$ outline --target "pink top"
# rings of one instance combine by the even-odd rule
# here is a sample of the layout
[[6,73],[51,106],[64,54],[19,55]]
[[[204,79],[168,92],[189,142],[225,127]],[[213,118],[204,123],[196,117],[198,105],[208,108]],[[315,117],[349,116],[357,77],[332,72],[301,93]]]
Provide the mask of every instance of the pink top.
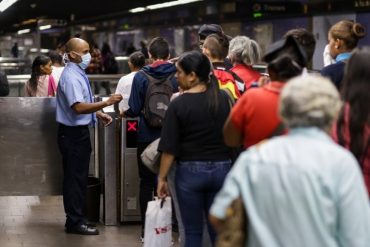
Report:
[[48,97],[48,91],[49,79],[49,75],[42,75],[44,76],[40,76],[38,80],[38,85],[36,91],[30,88],[29,81],[26,82],[25,87],[25,96],[28,97]]

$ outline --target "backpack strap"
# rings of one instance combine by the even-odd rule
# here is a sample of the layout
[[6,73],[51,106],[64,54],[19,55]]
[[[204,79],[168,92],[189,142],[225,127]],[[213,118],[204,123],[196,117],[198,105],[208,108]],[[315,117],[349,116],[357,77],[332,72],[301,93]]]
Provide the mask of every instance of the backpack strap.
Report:
[[245,83],[236,73],[231,70],[224,70],[229,73],[230,73],[233,77],[238,89],[241,94],[243,94],[246,90]]

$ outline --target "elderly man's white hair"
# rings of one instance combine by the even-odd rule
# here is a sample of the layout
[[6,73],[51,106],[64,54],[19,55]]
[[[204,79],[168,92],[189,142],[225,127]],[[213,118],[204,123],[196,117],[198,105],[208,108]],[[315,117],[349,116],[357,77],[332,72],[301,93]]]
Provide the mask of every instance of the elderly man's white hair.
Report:
[[235,36],[230,42],[229,47],[229,51],[228,56],[231,60],[233,62],[239,63],[243,63],[247,65],[252,65],[260,62],[261,58],[261,51],[260,47],[257,42],[245,36]]
[[281,94],[280,99],[279,113],[282,118],[285,125],[290,128],[299,127],[307,127],[314,126],[323,129],[328,129],[336,117],[341,106],[340,96],[337,90],[331,81],[321,76],[306,75],[297,77],[290,80],[284,88]]

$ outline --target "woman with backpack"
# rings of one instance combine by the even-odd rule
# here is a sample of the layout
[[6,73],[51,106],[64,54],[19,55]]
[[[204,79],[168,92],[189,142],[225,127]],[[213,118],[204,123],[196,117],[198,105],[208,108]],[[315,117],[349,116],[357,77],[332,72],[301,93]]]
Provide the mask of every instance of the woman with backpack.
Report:
[[230,72],[235,74],[239,77],[241,81],[245,86],[245,90],[251,88],[253,83],[258,81],[261,76],[261,74],[257,71],[252,68],[252,65],[260,62],[261,58],[261,51],[260,47],[257,42],[245,36],[237,36],[230,41],[229,50],[228,56],[234,66],[230,70]]
[[[223,143],[222,128],[230,109],[228,95],[218,88],[217,79],[210,75],[212,70],[210,62],[206,56],[197,51],[182,54],[176,64],[177,71],[176,75],[179,85],[185,92],[171,102],[166,113],[158,150],[162,153],[157,192],[158,196],[162,198],[169,194],[167,183],[167,176],[172,164],[176,160],[175,188],[185,232],[185,247],[202,247],[203,222],[204,216],[208,214],[209,209],[214,197],[222,185],[226,175],[231,168],[230,149]],[[212,228],[208,223],[208,230],[213,244],[215,240],[215,234]]]

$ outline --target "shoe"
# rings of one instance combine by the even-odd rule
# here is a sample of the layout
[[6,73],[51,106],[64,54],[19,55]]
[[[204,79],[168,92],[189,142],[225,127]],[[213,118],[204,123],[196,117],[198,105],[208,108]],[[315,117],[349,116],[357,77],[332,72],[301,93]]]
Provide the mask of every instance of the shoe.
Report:
[[99,235],[99,231],[96,228],[88,226],[89,225],[83,224],[77,227],[71,228],[66,228],[65,231],[67,233],[73,234],[86,235]]

